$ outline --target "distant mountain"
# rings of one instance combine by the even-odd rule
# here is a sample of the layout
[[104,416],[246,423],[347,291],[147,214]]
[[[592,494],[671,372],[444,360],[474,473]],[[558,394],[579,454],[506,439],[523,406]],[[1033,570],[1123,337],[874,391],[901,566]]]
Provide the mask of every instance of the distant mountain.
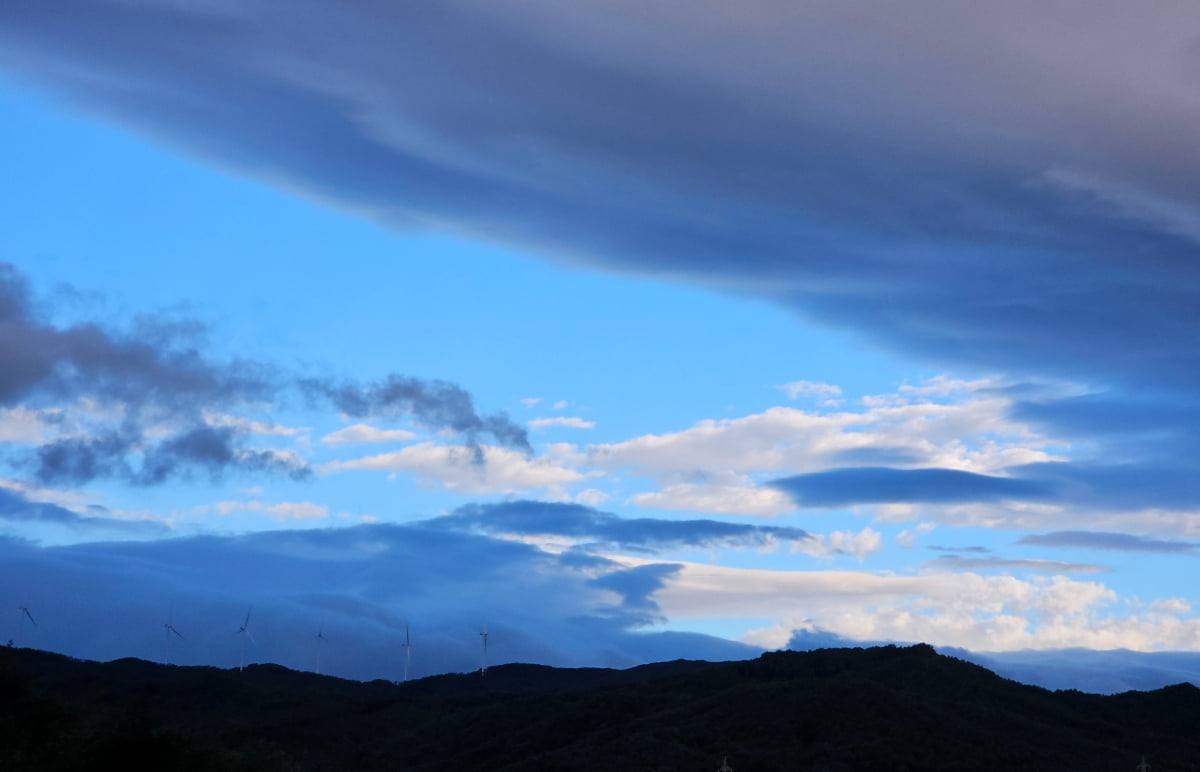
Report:
[[755,660],[715,663],[676,660],[624,670],[564,669],[518,664],[492,667],[486,673],[435,676],[403,684],[349,681],[265,664],[242,670],[163,666],[129,658],[101,664],[28,649],[0,648],[0,769],[357,770],[716,770],[726,756],[735,772],[762,770],[1012,770],[1133,772],[1143,753],[1155,772],[1200,771],[1200,689],[1187,685],[1107,696],[1068,691],[1053,692],[1003,679],[986,669],[919,646],[768,653]]

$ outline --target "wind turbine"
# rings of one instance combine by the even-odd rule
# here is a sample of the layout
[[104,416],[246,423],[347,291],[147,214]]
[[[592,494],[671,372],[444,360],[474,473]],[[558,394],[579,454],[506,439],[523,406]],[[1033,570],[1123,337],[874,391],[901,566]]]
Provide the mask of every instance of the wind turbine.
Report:
[[37,624],[27,606],[22,605],[17,607],[19,612],[19,646],[22,645],[24,639],[23,632],[25,628],[26,619],[34,628],[37,628]]
[[164,665],[170,665],[170,653],[171,635],[177,636],[180,640],[185,640],[182,635],[173,625],[170,621],[163,624],[165,641],[164,648]]
[[256,642],[248,629],[248,626],[252,609],[251,607],[247,612],[244,622],[234,634],[240,637],[240,644],[239,671],[244,670],[244,664],[245,642],[247,638],[256,645]]
[[321,627],[315,637],[317,643],[316,674],[321,675],[321,657],[322,649],[328,639],[323,634],[323,627]]
[[481,675],[485,675],[487,668],[487,651],[488,633],[486,623],[479,634],[482,640],[482,654]]
[[406,634],[403,646],[405,652],[404,673],[404,682],[407,682],[411,657],[411,643],[409,625],[406,623]]

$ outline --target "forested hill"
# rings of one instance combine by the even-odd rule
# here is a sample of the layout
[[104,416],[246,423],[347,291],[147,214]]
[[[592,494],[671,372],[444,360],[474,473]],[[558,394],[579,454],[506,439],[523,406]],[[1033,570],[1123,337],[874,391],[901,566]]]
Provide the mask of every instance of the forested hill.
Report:
[[262,664],[242,671],[165,666],[129,659],[100,664],[27,649],[0,649],[0,769],[497,770],[717,770],[725,756],[736,772],[767,770],[1072,770],[1133,772],[1143,754],[1155,772],[1200,769],[1200,689],[1187,685],[1108,696],[1049,691],[1003,679],[980,667],[938,654],[926,646],[769,653],[751,661],[715,663],[680,661],[619,670],[502,665],[480,673],[439,676],[403,684],[349,681]]

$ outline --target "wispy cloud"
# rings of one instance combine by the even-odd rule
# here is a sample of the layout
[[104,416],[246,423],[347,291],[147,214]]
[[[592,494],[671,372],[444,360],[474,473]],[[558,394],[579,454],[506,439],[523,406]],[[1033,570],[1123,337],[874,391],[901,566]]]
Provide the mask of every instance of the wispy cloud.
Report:
[[668,520],[643,518],[629,519],[576,504],[561,504],[533,501],[518,501],[508,503],[484,505],[467,505],[446,516],[428,522],[430,526],[477,531],[485,533],[567,537],[581,544],[594,543],[593,547],[613,546],[617,548],[656,552],[667,548],[760,547],[778,543],[806,543],[814,537],[799,528],[751,525],[708,520]]
[[1154,539],[1132,534],[1091,531],[1058,531],[1041,534],[1030,534],[1023,536],[1018,540],[1017,544],[1057,547],[1172,554],[1200,554],[1200,543],[1186,541]]
[[567,428],[590,429],[595,427],[595,422],[586,420],[579,417],[570,417],[563,416],[559,417],[553,417],[532,419],[529,423],[529,427],[534,430],[538,430],[550,427],[562,427]]
[[414,439],[417,435],[412,432],[401,429],[381,429],[365,424],[359,423],[330,433],[321,438],[321,443],[328,445],[355,444],[366,444],[396,442],[402,442]]

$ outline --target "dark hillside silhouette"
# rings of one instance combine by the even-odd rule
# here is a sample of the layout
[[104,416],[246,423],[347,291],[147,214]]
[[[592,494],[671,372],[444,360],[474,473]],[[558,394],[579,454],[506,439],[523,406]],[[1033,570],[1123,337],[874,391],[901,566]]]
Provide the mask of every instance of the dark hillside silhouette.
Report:
[[1156,772],[1200,771],[1200,689],[1187,685],[1108,696],[1042,689],[1005,680],[976,665],[939,655],[929,646],[770,653],[744,662],[665,662],[626,670],[564,669],[519,664],[491,666],[486,673],[438,676],[405,683],[351,681],[268,665],[249,666],[243,671],[157,665],[132,658],[99,664],[23,648],[0,650],[0,769],[126,769],[683,770],[716,770],[725,756],[737,772],[764,770],[1012,770],[1131,772],[1145,754]]

